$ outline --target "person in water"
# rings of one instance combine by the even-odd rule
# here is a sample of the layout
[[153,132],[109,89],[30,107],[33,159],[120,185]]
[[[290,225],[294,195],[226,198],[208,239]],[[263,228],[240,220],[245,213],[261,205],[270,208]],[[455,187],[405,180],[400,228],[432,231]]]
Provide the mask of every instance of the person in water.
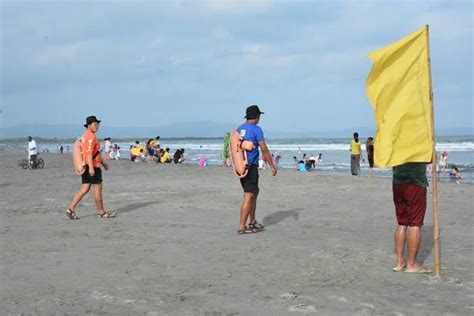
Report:
[[374,164],[374,142],[372,137],[369,137],[367,140],[366,145],[367,157],[369,165],[368,176],[370,179],[372,176],[372,171]]
[[351,151],[351,174],[355,176],[359,175],[360,169],[361,151],[361,147],[359,139],[359,135],[356,131],[353,135],[353,139],[351,142],[350,153]]
[[[251,151],[247,151],[248,168],[248,172],[246,176],[240,180],[244,193],[240,214],[240,221],[238,230],[238,234],[251,234],[264,229],[264,225],[256,221],[256,211],[257,199],[259,192],[259,173],[258,169],[259,157],[259,148],[261,149],[263,157],[270,165],[272,176],[276,176],[277,170],[275,166],[269,150],[266,144],[263,131],[258,125],[262,113],[257,105],[251,105],[246,110],[246,122],[239,126],[237,130],[243,141],[253,141],[254,147]],[[248,226],[246,221],[250,218]]]

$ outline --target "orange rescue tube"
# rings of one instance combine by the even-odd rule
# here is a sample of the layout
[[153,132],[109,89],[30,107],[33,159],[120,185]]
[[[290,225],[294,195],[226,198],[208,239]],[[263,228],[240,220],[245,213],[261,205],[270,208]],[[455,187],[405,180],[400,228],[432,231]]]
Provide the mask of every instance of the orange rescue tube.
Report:
[[237,130],[234,130],[230,137],[229,146],[229,150],[231,157],[232,164],[234,172],[237,177],[242,178],[246,177],[248,170],[248,163],[246,151],[250,151],[253,150],[254,144],[249,141],[243,141],[240,135]]
[[85,163],[83,159],[82,146],[82,138],[78,138],[74,143],[72,153],[74,165],[75,170],[78,175],[82,175],[83,174],[85,170],[84,165],[85,167]]

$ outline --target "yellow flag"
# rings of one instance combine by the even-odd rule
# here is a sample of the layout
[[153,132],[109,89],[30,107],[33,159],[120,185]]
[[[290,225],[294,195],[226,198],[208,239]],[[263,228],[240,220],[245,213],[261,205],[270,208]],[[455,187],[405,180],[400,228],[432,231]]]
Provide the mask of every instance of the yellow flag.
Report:
[[367,79],[366,91],[369,99],[375,111],[375,116],[377,127],[374,146],[374,156],[375,164],[381,168],[391,167],[410,162],[430,162],[432,158],[433,144],[432,104],[430,98],[430,70],[428,60],[428,46],[427,27],[423,28],[392,44],[367,55],[373,62],[372,69]]

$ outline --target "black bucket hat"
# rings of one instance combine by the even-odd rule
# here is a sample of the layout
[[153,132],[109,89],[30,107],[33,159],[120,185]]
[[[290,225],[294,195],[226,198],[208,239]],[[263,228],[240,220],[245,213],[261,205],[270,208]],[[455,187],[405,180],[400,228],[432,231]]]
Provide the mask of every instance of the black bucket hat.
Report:
[[95,117],[97,116],[90,116],[86,118],[86,124],[83,126],[87,128],[88,126],[89,125],[95,122],[99,123],[102,122]]
[[260,115],[265,113],[263,111],[262,113],[257,105],[251,105],[253,106],[249,106],[246,110],[246,114],[245,118],[248,119],[254,119],[258,117]]

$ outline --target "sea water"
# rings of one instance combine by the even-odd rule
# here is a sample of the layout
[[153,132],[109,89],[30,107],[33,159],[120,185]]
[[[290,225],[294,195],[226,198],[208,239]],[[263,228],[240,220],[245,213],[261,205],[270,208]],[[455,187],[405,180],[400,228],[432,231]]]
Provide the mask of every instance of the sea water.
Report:
[[[298,138],[296,139],[266,139],[267,145],[272,153],[279,152],[282,157],[279,164],[279,168],[294,168],[296,173],[295,157],[299,161],[305,153],[307,157],[322,155],[322,161],[316,165],[314,172],[341,174],[350,174],[350,138]],[[170,148],[171,157],[178,148],[185,148],[186,163],[196,164],[200,157],[207,157],[209,165],[222,165],[222,159],[223,139],[215,138],[205,138],[161,139],[161,148]],[[469,136],[438,137],[436,148],[438,155],[444,151],[448,151],[448,166],[457,165],[463,177],[462,182],[474,183],[474,137]],[[121,156],[125,161],[130,159],[129,149],[136,139],[116,142],[112,138],[112,145],[117,144],[121,149]],[[362,142],[362,150],[361,175],[367,175],[368,165],[365,144]],[[41,151],[48,150],[52,152],[58,152],[58,143],[46,142],[38,144]],[[374,168],[374,176],[391,177],[391,170]],[[65,154],[72,150],[72,143],[63,144]],[[446,172],[440,174],[441,180],[449,180],[449,167]],[[146,139],[139,139],[141,144],[145,145]],[[15,147],[22,146],[17,143]]]

